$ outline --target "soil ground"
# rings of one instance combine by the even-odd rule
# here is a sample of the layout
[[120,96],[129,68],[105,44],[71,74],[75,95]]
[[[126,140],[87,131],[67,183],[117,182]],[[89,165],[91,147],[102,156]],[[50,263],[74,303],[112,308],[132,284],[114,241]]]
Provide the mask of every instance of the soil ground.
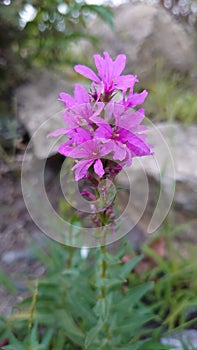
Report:
[[[0,315],[6,315],[10,313],[13,305],[22,298],[23,298],[26,291],[25,283],[29,280],[44,273],[44,269],[37,260],[36,261],[32,254],[31,249],[33,245],[43,244],[43,241],[46,241],[46,237],[33,222],[26,208],[23,198],[21,187],[21,180],[20,173],[23,156],[22,152],[14,157],[14,161],[9,165],[2,159],[0,159],[0,179],[1,183],[0,198],[0,274],[2,270],[7,277],[12,277],[18,293],[14,294],[8,292],[1,283],[1,278],[0,281]],[[57,197],[58,187],[56,186],[50,186],[51,189],[49,194],[51,198]],[[53,173],[50,169],[49,174],[50,174],[49,178],[51,184]]]

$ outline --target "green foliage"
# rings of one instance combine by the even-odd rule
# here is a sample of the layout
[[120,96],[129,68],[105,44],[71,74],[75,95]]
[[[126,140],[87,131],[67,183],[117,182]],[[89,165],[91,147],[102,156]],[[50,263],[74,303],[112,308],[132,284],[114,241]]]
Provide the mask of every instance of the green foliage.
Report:
[[[35,252],[47,269],[45,276],[35,283],[30,284],[30,293],[29,297],[16,306],[15,312],[0,324],[0,339],[9,339],[9,345],[4,346],[4,350],[42,349],[61,350],[86,349],[90,350],[99,349],[125,349],[137,350],[150,349],[161,350],[161,345],[157,342],[157,338],[150,324],[157,318],[152,309],[141,301],[153,288],[153,282],[147,282],[133,286],[128,283],[128,277],[142,257],[136,257],[126,264],[122,264],[121,259],[126,250],[124,249],[116,256],[103,252],[98,249],[91,250],[88,260],[81,259],[80,250],[71,248],[67,248],[51,242],[44,251],[37,248]],[[105,277],[101,272],[103,261],[107,262]]]
[[[53,64],[60,60],[58,53],[63,50],[64,51],[68,41],[79,38],[84,37],[88,39],[92,37],[84,33],[84,29],[88,20],[93,15],[97,15],[111,26],[113,25],[112,18],[112,13],[107,7],[99,5],[89,5],[84,1],[72,1],[52,0],[44,1],[40,0],[28,1],[20,0],[16,2],[13,1],[7,6],[1,3],[1,27],[7,29],[14,29],[13,33],[9,35],[8,40],[10,42],[16,41],[19,35],[22,40],[18,44],[17,48],[22,57],[25,58],[32,54],[34,58],[39,58],[45,59],[44,63],[47,64],[52,58]],[[1,33],[2,39],[1,45],[6,48],[7,44],[6,35],[5,30]],[[41,56],[45,49],[48,50],[52,50],[52,52],[45,51],[45,58]],[[46,56],[46,53],[49,54],[50,58]],[[19,50],[23,48],[23,52]]]
[[[171,230],[170,226],[166,225],[158,235],[158,239],[165,237],[168,256],[164,260],[149,243],[143,246],[143,255],[135,256],[129,245],[124,244],[117,254],[111,254],[104,246],[100,249],[91,249],[87,259],[81,259],[80,250],[63,246],[47,239],[46,248],[34,247],[34,253],[45,268],[46,272],[43,277],[38,280],[29,283],[29,296],[17,305],[10,316],[0,319],[0,339],[9,339],[9,345],[3,347],[4,350],[43,349],[52,350],[97,349],[112,350],[116,349],[129,350],[162,350],[170,348],[159,343],[160,336],[188,327],[197,321],[193,315],[197,313],[197,265],[191,251],[190,257],[184,257],[172,248],[172,236],[177,235],[178,229]],[[10,291],[15,292],[15,288],[11,281],[2,274],[1,279]],[[134,257],[126,263],[122,262],[126,254]],[[147,264],[146,271],[139,272],[140,264]],[[188,345],[184,344],[186,350]]]
[[188,123],[193,123],[197,122],[197,102],[196,95],[197,93],[196,88],[194,88],[190,85],[188,79],[184,80],[178,76],[174,75],[170,76],[167,75],[157,79],[155,83],[150,86],[149,91],[149,96],[145,105],[147,116],[149,116],[155,121],[162,121],[164,120],[172,122],[175,121],[179,121],[185,124]]
[[151,293],[147,293],[146,297],[146,303],[153,306],[154,310],[158,316],[157,325],[159,329],[162,325],[162,328],[169,332],[189,327],[197,323],[197,263],[195,259],[196,252],[185,253],[183,254],[174,247],[176,247],[172,242],[172,237],[182,230],[184,226],[177,227],[174,229],[169,226],[165,225],[165,229],[161,230],[158,239],[165,239],[166,243],[166,258],[161,257],[157,251],[151,247],[150,243],[143,246],[143,252],[146,258],[146,271],[138,275],[130,275],[130,283],[145,283],[148,281],[154,281],[154,287]]
[[11,1],[9,5],[5,5],[2,1],[0,7],[0,47],[2,51],[2,55],[0,64],[1,76],[4,81],[4,85],[0,84],[0,95],[4,91],[12,87],[22,79],[24,78],[24,69],[33,65],[41,65],[46,67],[53,68],[61,64],[72,63],[74,58],[71,52],[71,44],[76,43],[79,39],[83,38],[94,41],[97,39],[90,34],[85,33],[85,25],[92,15],[97,15],[112,26],[112,13],[106,6],[89,5],[83,1],[72,1],[50,0],[46,1],[40,0],[27,1],[21,0],[17,1]]

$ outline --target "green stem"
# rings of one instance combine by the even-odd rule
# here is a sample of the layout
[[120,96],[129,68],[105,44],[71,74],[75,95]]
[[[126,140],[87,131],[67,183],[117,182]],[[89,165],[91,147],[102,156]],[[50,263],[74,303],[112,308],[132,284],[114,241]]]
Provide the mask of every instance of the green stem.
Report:
[[101,278],[103,282],[103,285],[101,287],[101,298],[105,298],[106,296],[106,291],[105,282],[106,276],[107,264],[105,259],[106,251],[106,246],[104,245],[100,247],[101,251],[102,258],[101,265]]

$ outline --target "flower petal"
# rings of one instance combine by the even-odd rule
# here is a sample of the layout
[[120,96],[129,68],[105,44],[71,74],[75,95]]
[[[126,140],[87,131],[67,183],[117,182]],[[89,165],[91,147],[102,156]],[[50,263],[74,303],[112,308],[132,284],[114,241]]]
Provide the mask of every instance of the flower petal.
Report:
[[149,145],[145,143],[142,139],[133,134],[130,134],[130,137],[128,139],[128,144],[127,142],[128,147],[132,152],[134,156],[141,156],[150,155],[154,154],[150,151]]
[[62,128],[58,129],[48,134],[47,133],[47,138],[52,137],[58,136],[68,133],[69,130],[66,128]]
[[97,54],[95,55],[94,56],[94,60],[96,67],[97,68],[99,77],[102,79],[104,74],[105,66],[105,62],[103,58],[102,59],[101,55]]
[[85,88],[79,84],[76,84],[75,86],[74,93],[76,104],[87,103],[91,102],[90,101],[89,95]]
[[119,76],[121,74],[125,67],[126,61],[126,56],[123,54],[121,54],[117,56],[113,64],[113,70],[114,76]]
[[105,124],[108,124],[107,121],[106,121],[102,118],[95,115],[94,115],[89,119],[97,125],[103,124],[101,125]]
[[72,151],[70,152],[69,157],[74,158],[89,158],[89,154],[88,150],[86,150],[85,146],[87,142],[84,142],[84,144],[82,144],[72,147]]
[[115,160],[119,160],[121,161],[125,159],[127,152],[126,145],[121,143],[122,142],[114,141],[113,145],[114,155],[113,159]]
[[74,105],[75,104],[74,99],[73,97],[68,94],[64,92],[62,92],[61,91],[59,100],[65,103],[67,108],[68,108]]
[[75,180],[78,181],[85,176],[88,170],[92,164],[93,164],[94,160],[82,160],[78,162],[77,163],[72,169],[73,170],[75,170]]
[[141,123],[141,122],[144,118],[144,111],[145,110],[141,109],[137,111],[132,112],[134,111],[132,110],[128,110],[124,113],[121,115],[117,115],[116,118],[116,125],[127,130],[131,130],[131,128],[135,127]]
[[101,125],[95,130],[94,137],[95,139],[108,140],[110,139],[113,134],[113,131],[110,125],[106,123]]
[[70,141],[67,142],[61,145],[60,146],[57,151],[59,151],[57,152],[65,156],[70,156],[70,154],[73,148],[69,146],[71,143]]
[[137,93],[129,95],[127,100],[125,104],[128,107],[137,107],[135,106],[143,104],[148,94],[149,93],[145,90],[138,94],[139,93]]
[[88,67],[84,65],[76,65],[74,68],[76,72],[84,76],[89,79],[98,83],[100,82],[100,80],[97,76],[93,71],[93,70]]
[[94,165],[94,170],[97,175],[101,178],[104,174],[105,173],[103,167],[102,161],[99,159],[97,159]]
[[132,75],[122,75],[124,76],[119,76],[117,77],[115,82],[116,84],[116,89],[119,89],[125,91],[129,88],[130,88],[134,89],[133,88],[136,82],[138,82],[138,80],[136,76]]

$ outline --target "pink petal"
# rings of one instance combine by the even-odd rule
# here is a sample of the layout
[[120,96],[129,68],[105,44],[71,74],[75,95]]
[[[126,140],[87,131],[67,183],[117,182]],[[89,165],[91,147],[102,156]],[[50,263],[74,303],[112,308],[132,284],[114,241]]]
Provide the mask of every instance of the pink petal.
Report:
[[125,67],[126,61],[126,56],[123,54],[121,54],[117,56],[114,62],[113,66],[114,66],[113,68],[114,76],[119,76],[121,74]]
[[132,112],[132,110],[128,110],[127,112],[121,115],[116,118],[116,122],[117,126],[118,126],[127,130],[132,130],[130,129],[138,125],[139,125],[144,118],[143,109],[141,109],[138,111]]
[[78,181],[85,176],[88,170],[92,164],[93,164],[94,160],[82,160],[78,162],[77,163],[72,169],[73,170],[75,170],[75,180]]
[[73,147],[71,153],[70,151],[69,157],[74,158],[89,158],[89,153],[85,148],[85,146],[84,146],[87,142],[84,143],[84,144]]
[[104,74],[105,66],[105,62],[103,58],[98,54],[94,55],[94,60],[96,67],[97,68],[99,77],[102,78]]
[[136,136],[137,135],[132,134],[131,135],[128,139],[128,147],[132,152],[135,156],[139,156],[150,155],[152,154],[149,147],[148,146],[143,140]]
[[95,115],[94,115],[89,119],[92,121],[97,125],[103,124],[101,125],[105,124],[108,124],[107,121],[106,121],[102,118]]
[[136,93],[130,96],[128,96],[128,100],[126,101],[126,105],[130,107],[135,107],[135,106],[143,104],[148,94],[148,93],[145,89],[144,91],[138,94],[139,93]]
[[100,80],[97,76],[93,71],[93,70],[86,66],[82,65],[76,65],[74,68],[76,72],[82,75],[91,80],[99,83],[100,81]]
[[105,123],[107,124],[100,125],[96,130],[94,134],[94,138],[97,139],[105,140],[109,140],[113,134],[113,131],[109,124]]
[[113,69],[114,63],[112,59],[108,53],[106,52],[104,52],[105,61],[104,72],[103,77],[106,83],[110,85],[111,85],[112,79],[115,75],[115,73],[113,77],[113,71],[114,71]]
[[77,84],[76,83],[74,92],[75,100],[78,103],[89,103],[90,101],[89,95],[85,88],[79,84]]
[[49,137],[53,137],[62,135],[68,133],[69,130],[66,128],[61,128],[59,129],[58,129],[52,132],[47,135],[47,139]]
[[103,167],[102,161],[99,159],[97,159],[94,165],[94,170],[97,175],[101,178],[104,174],[105,173]]
[[136,76],[132,75],[125,75],[117,77],[116,82],[116,88],[121,90],[125,91],[129,88],[130,88],[134,89],[133,88],[136,82],[138,82],[138,80]]
[[69,142],[64,144],[63,144],[59,147],[57,151],[59,151],[57,152],[65,156],[70,156],[70,154],[73,148],[69,146]]
[[114,147],[114,155],[113,159],[115,160],[119,160],[121,161],[125,159],[127,152],[126,145],[125,145],[120,142],[116,141],[115,140],[113,145]]
[[64,92],[61,92],[60,94],[60,98],[59,100],[65,103],[67,108],[68,108],[75,104],[74,99],[73,97],[68,94]]
[[115,141],[109,140],[108,141],[102,144],[100,151],[100,156],[103,157],[107,155],[112,152],[113,152],[113,142]]

